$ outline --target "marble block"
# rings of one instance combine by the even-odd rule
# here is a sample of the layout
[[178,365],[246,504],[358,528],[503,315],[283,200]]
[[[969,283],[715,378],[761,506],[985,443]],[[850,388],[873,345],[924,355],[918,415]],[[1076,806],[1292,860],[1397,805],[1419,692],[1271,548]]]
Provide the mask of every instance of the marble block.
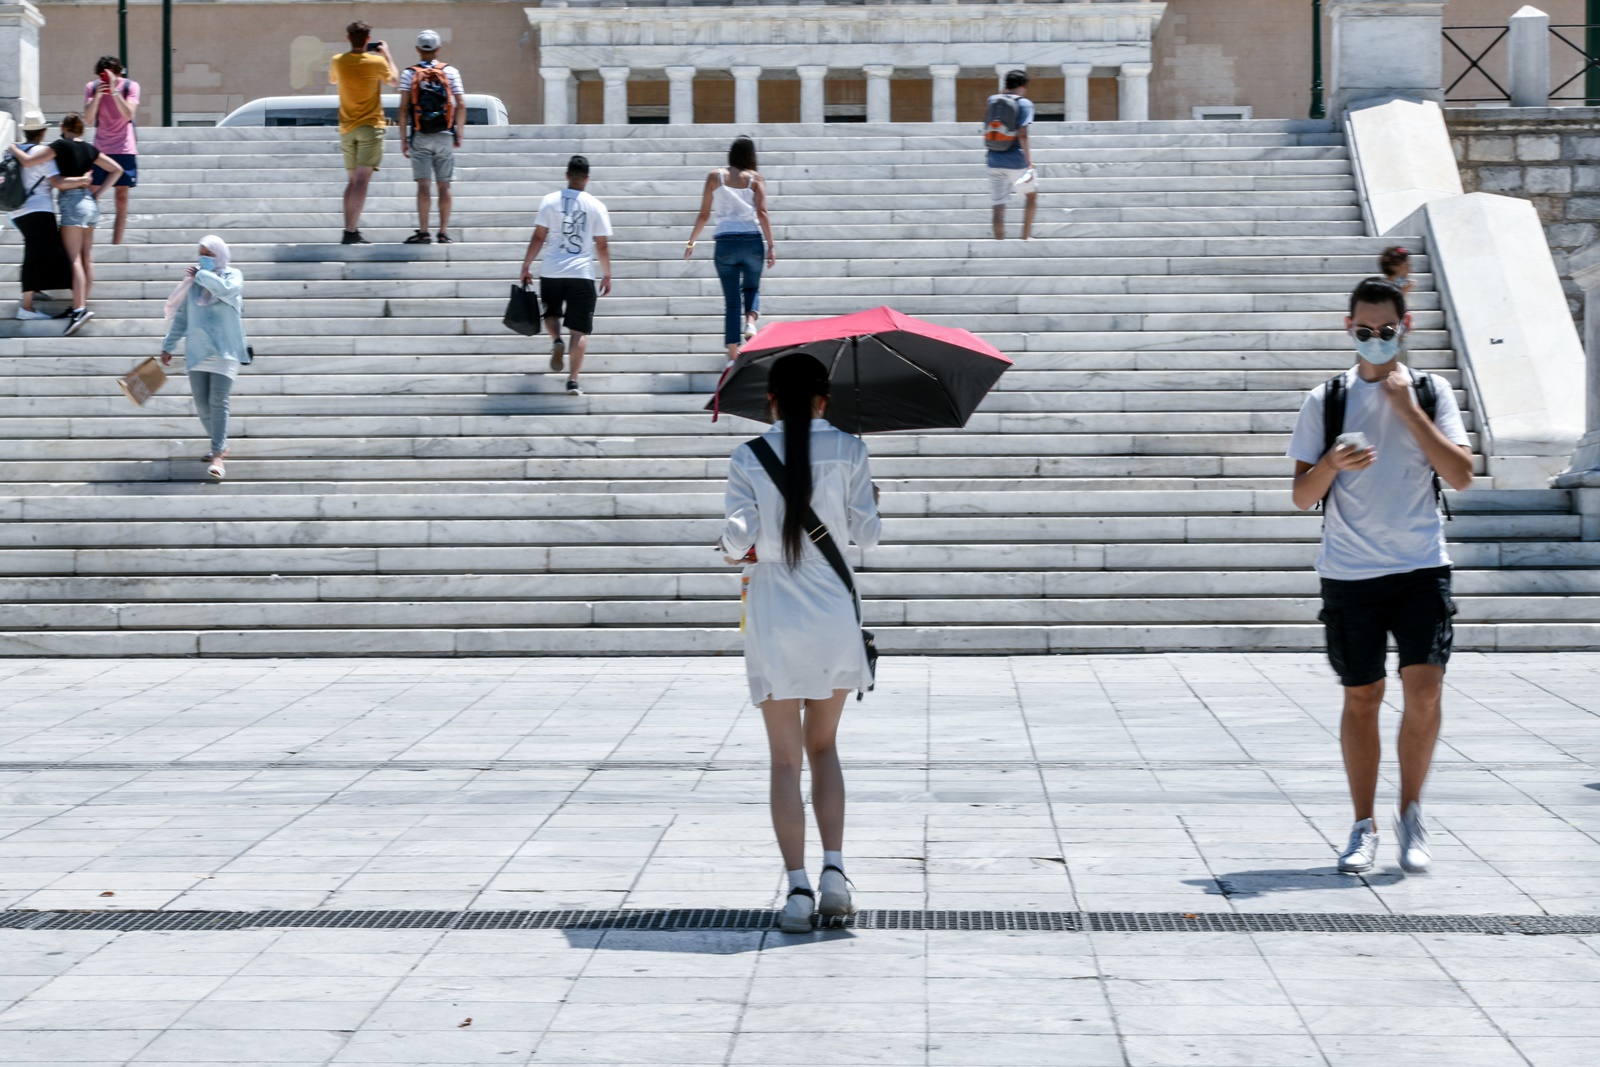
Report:
[[1463,194],[1464,190],[1441,107],[1435,102],[1401,97],[1389,97],[1350,108],[1345,121],[1353,161],[1363,196],[1363,208],[1371,234],[1376,236],[1415,231],[1409,216],[1429,201]]

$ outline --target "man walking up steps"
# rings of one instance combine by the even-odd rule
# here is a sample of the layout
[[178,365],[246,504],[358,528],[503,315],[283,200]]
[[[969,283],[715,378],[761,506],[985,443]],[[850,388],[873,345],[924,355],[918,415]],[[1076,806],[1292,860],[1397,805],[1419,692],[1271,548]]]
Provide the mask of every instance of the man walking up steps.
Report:
[[1296,463],[1292,499],[1302,511],[1324,502],[1325,524],[1316,569],[1320,576],[1328,657],[1344,688],[1341,745],[1356,820],[1337,866],[1342,873],[1363,873],[1375,865],[1379,841],[1374,811],[1381,756],[1379,715],[1385,693],[1386,653],[1390,633],[1397,644],[1405,707],[1399,731],[1400,794],[1394,822],[1401,866],[1408,872],[1424,872],[1432,863],[1420,801],[1440,728],[1443,679],[1452,648],[1451,562],[1446,552],[1438,478],[1460,491],[1472,483],[1472,456],[1454,394],[1443,378],[1411,370],[1400,362],[1403,338],[1412,326],[1402,289],[1385,279],[1369,278],[1355,288],[1345,324],[1360,357],[1357,366],[1313,390],[1302,406],[1287,453]]
[[545,252],[540,274],[540,299],[544,309],[544,323],[552,339],[550,370],[560,372],[567,352],[559,331],[565,324],[571,339],[571,364],[565,391],[572,396],[583,396],[579,380],[599,296],[608,295],[612,287],[609,238],[612,232],[608,211],[600,201],[585,191],[589,178],[589,163],[585,156],[576,155],[570,158],[566,173],[567,187],[547,195],[542,201],[522,267],[521,280],[524,286],[532,284],[532,262]]

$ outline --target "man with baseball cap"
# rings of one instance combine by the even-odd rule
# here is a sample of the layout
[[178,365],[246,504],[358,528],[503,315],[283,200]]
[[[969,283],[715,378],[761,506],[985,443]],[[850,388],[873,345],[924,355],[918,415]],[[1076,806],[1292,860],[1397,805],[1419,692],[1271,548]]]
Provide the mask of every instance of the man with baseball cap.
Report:
[[400,106],[400,134],[403,153],[411,160],[413,176],[417,183],[418,230],[404,243],[425,245],[434,241],[429,232],[431,197],[430,181],[437,181],[439,188],[439,243],[451,243],[449,224],[452,206],[451,184],[454,166],[454,150],[461,146],[466,113],[463,83],[458,69],[437,59],[443,38],[432,29],[420,32],[415,43],[420,62],[401,72],[399,84]]

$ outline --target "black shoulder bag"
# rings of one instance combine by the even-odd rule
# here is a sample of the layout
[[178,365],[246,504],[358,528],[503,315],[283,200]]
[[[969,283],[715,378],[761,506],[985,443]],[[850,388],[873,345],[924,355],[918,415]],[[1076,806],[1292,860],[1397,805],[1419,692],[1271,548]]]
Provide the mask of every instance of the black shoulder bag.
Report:
[[[833,538],[830,530],[808,505],[805,520],[811,541],[817,546],[849,591],[859,627],[861,621],[861,607],[851,572],[838,545]],[[775,484],[781,487],[783,483],[784,466],[770,445],[763,438],[756,438],[747,443]],[[861,629],[861,635],[871,678],[866,691],[875,689],[875,674],[878,655],[874,633]],[[862,700],[865,692],[858,690],[857,699]]]

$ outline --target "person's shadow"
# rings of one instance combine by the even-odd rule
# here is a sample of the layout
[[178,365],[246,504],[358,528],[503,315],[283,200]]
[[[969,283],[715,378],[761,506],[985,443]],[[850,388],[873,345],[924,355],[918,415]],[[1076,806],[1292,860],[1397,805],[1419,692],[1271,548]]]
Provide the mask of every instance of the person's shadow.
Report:
[[1310,868],[1253,870],[1219,874],[1213,878],[1187,879],[1182,884],[1200,887],[1206,894],[1236,899],[1258,898],[1277,893],[1296,893],[1321,890],[1344,891],[1378,885],[1396,884],[1404,878],[1402,872],[1374,870],[1361,875],[1343,874],[1332,866]]

